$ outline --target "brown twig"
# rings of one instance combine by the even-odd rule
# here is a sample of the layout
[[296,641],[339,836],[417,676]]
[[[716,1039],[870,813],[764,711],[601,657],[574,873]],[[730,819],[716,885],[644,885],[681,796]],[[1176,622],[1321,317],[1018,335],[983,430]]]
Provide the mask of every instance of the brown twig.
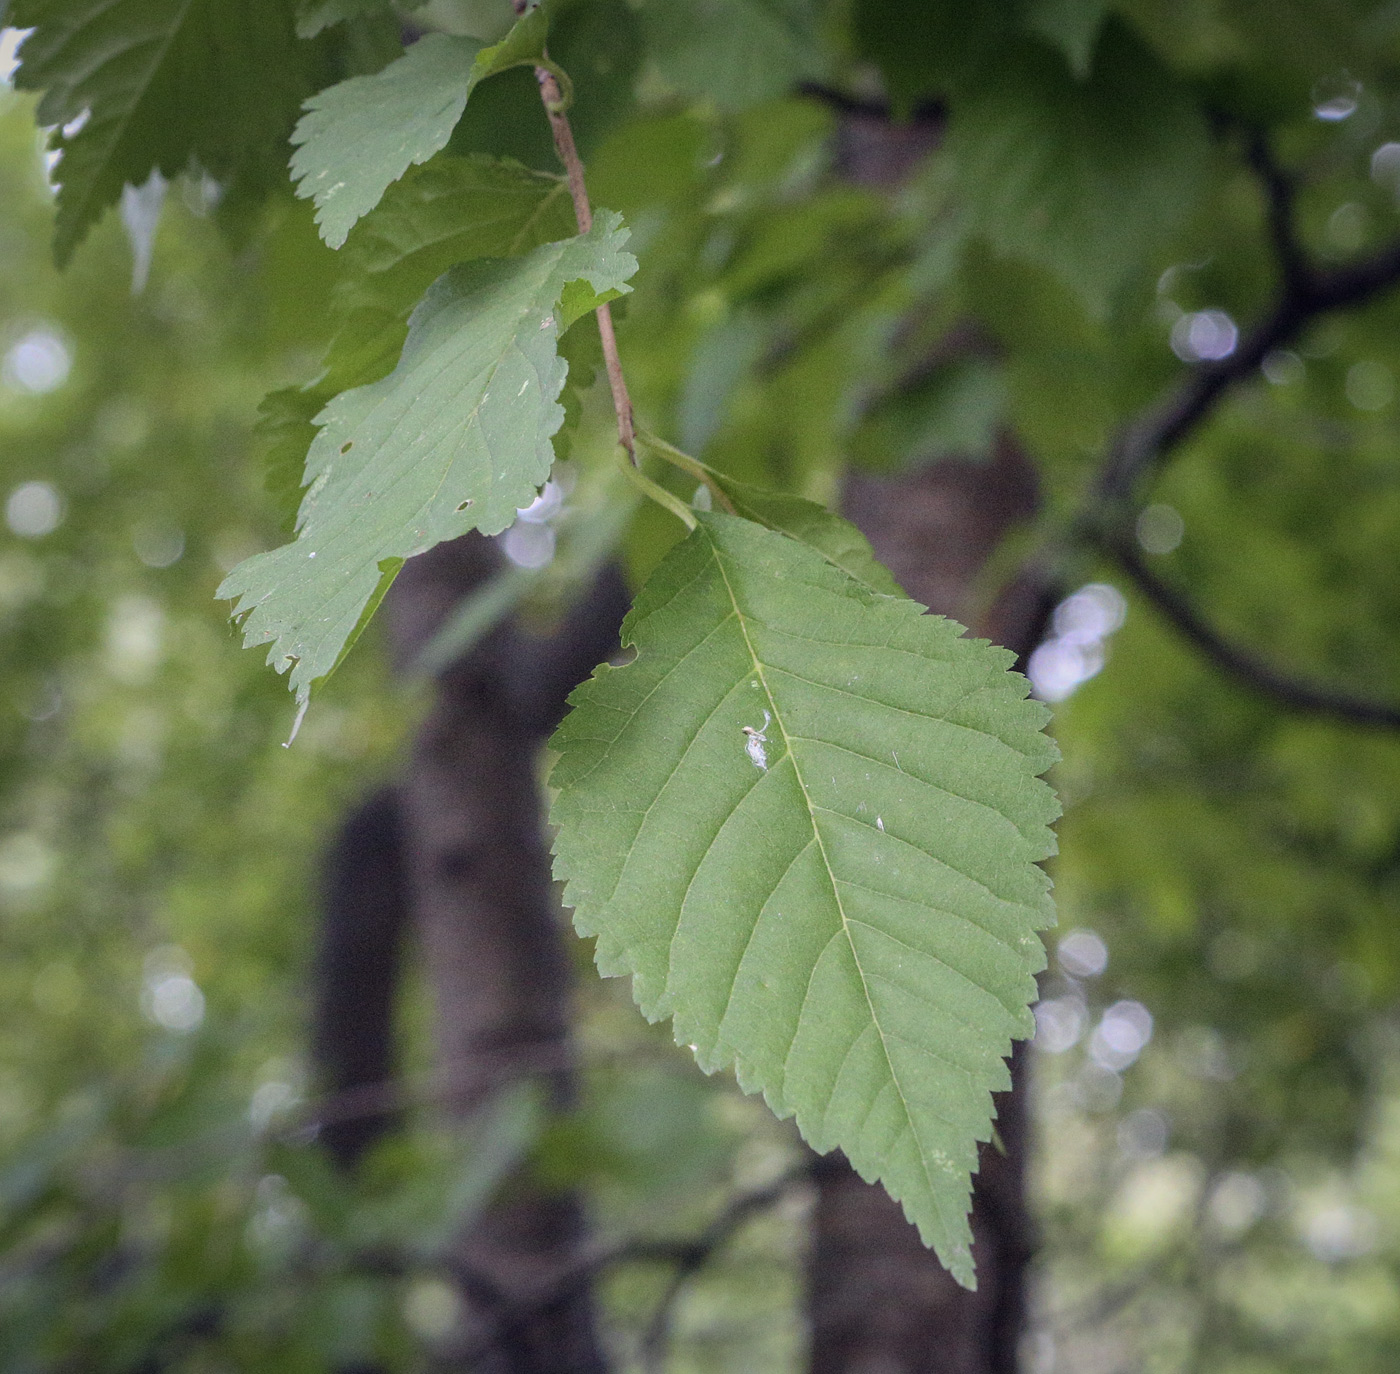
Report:
[[[536,71],[542,99],[550,124],[556,151],[564,167],[580,233],[587,234],[592,227],[592,213],[581,160],[578,154],[561,89],[553,72],[540,66]],[[625,382],[609,305],[605,303],[596,308],[596,315],[608,379],[616,412],[619,441],[633,464],[637,464],[632,403]]]
[[1229,641],[1208,623],[1184,594],[1159,577],[1141,558],[1133,538],[1134,499],[1141,486],[1209,419],[1232,388],[1251,377],[1268,354],[1292,342],[1317,318],[1337,311],[1361,307],[1400,282],[1400,242],[1328,272],[1310,263],[1293,225],[1294,179],[1276,160],[1263,134],[1247,131],[1246,160],[1259,179],[1265,195],[1267,228],[1279,275],[1278,297],[1270,313],[1245,335],[1229,358],[1195,366],[1164,400],[1123,427],[1112,444],[1071,536],[1108,553],[1166,619],[1211,662],[1245,685],[1289,709],[1379,728],[1400,729],[1400,708],[1301,680],[1272,667]]
[[1400,730],[1400,706],[1370,700],[1339,689],[1309,682],[1282,672],[1232,643],[1209,624],[1183,593],[1161,578],[1146,563],[1129,537],[1104,535],[1097,541],[1166,620],[1218,667],[1242,683],[1294,711],[1328,717],[1355,725]]

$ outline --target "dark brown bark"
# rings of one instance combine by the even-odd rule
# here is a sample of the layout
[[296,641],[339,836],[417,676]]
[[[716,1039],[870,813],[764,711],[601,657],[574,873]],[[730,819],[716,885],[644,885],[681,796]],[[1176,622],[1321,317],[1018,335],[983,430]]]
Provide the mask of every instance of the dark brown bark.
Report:
[[[542,826],[542,799],[536,775],[540,743],[565,709],[565,696],[613,646],[626,602],[619,578],[609,571],[551,634],[535,634],[509,620],[442,675],[400,789],[406,867],[417,933],[434,999],[438,1065],[446,1111],[465,1117],[506,1082],[528,1076],[545,1083],[555,1108],[566,1109],[573,1100],[570,975]],[[460,1339],[475,1374],[591,1374],[604,1369],[587,1289],[576,1289],[565,1302],[520,1319],[517,1311],[575,1264],[584,1226],[576,1196],[544,1187],[523,1172],[462,1236],[453,1258],[468,1315]],[[498,553],[491,542],[471,535],[409,561],[386,607],[398,656],[411,660],[461,597],[495,569]]]
[[[1033,1251],[1032,1226],[1023,1195],[1027,1123],[1024,1093],[1015,1089],[996,1098],[998,1133],[1006,1151],[982,1147],[972,1218],[978,1290],[968,1293],[952,1280],[882,1188],[863,1182],[838,1154],[819,1162],[808,1277],[811,1374],[1014,1374],[1024,1311],[1026,1268]],[[1045,623],[1047,595],[1033,577],[1021,577],[993,596],[981,583],[988,560],[1009,531],[1034,515],[1039,501],[1034,467],[1009,438],[1003,438],[987,463],[947,462],[895,479],[852,473],[845,489],[845,509],[912,597],[1024,655],[1038,641]],[[1023,1086],[1024,1048],[1013,1058],[1013,1084]]]
[[[382,788],[349,814],[333,842],[325,867],[314,984],[315,998],[311,1052],[320,1091],[336,1102],[390,1081],[394,1073],[393,1012],[403,936],[408,918],[408,891],[402,851],[402,828],[397,797],[392,788]],[[390,1111],[368,1108],[327,1120],[319,1136],[339,1166],[349,1170],[392,1123]]]

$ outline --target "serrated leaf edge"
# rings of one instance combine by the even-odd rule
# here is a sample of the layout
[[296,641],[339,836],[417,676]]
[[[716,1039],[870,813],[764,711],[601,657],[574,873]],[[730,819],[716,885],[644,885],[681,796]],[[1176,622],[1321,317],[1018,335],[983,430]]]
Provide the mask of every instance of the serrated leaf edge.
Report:
[[[931,1202],[949,1242],[949,1252],[939,1251],[940,1258],[960,1285],[975,1291],[976,1279],[971,1260],[970,1209],[965,1210],[957,1227],[949,1227],[928,1167],[928,1161],[891,1056],[850,931],[850,925],[817,823],[814,809],[785,725],[750,637],[745,616],[724,565],[719,548],[710,539],[709,550],[729,597],[731,612],[740,627],[753,672],[757,675],[783,741],[783,754],[774,757],[774,765],[785,757],[791,760],[847,944],[879,1039],[891,1082],[897,1091],[907,1128],[918,1150],[920,1166]],[[688,1030],[681,1024],[686,1017],[675,1008],[669,988],[663,986],[653,996],[643,997],[634,980],[639,972],[623,940],[604,931],[598,918],[608,901],[591,892],[586,874],[576,869],[562,841],[562,831],[554,848],[554,875],[565,884],[564,902],[574,910],[574,923],[580,935],[597,939],[596,961],[602,975],[633,977],[633,994],[650,1022],[671,1018],[678,1045],[687,1043]],[[804,1137],[823,1149],[837,1148],[840,1142],[818,1145],[819,1131],[808,1129],[817,1124],[806,1111],[785,1102],[777,1085],[765,1086],[745,1054],[717,1039],[713,1053],[702,1056],[692,1047],[706,1073],[731,1065],[744,1092],[759,1091],[778,1117],[795,1117]],[[928,609],[915,601],[874,591],[820,551],[786,530],[767,529],[802,546],[849,582],[856,598],[866,602],[897,602],[921,616]],[[1029,1038],[1034,1026],[1029,1020],[1029,1004],[1035,996],[1034,975],[1045,963],[1043,944],[1035,940],[1037,958],[1028,958],[1022,966],[1027,980],[1025,1018],[1018,1028],[1001,1032],[996,1056],[1005,1064],[1014,1040]],[[1038,907],[1017,901],[1032,931],[1054,926],[1055,917],[1048,879]],[[1042,762],[998,735],[991,736],[1038,767],[1027,775],[1027,781],[1049,791],[1040,775],[1060,756],[1051,739]],[[878,1180],[894,1200],[900,1203],[909,1222],[924,1231],[902,1194],[894,1190],[885,1172],[875,1168],[869,1174],[857,1166],[858,1172],[871,1183]],[[978,1089],[988,1101],[987,1123],[974,1132],[974,1141],[987,1142],[994,1132],[995,1109],[989,1098],[1009,1085],[1009,1076],[1002,1088],[978,1084]],[[1044,834],[1046,858],[1055,852],[1054,834],[1048,827],[1058,811],[1057,807],[1035,827]],[[622,628],[621,641],[624,648],[636,644],[629,630],[638,608],[635,604]],[[664,609],[679,591],[664,601],[646,608],[646,619]],[[590,681],[617,668],[603,663]],[[706,634],[702,643],[709,640],[727,620],[727,616]],[[967,639],[966,643],[992,647],[987,640]],[[1012,655],[1004,650],[1008,677]],[[989,733],[976,726],[965,726],[980,733]],[[715,517],[701,516],[702,523]],[[1047,710],[1042,725],[1050,718]]]

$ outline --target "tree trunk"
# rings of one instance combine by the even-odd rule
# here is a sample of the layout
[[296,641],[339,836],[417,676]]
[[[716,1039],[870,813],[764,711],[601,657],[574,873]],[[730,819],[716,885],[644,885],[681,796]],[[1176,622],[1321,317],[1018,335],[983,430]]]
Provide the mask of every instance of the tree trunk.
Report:
[[[863,1182],[839,1154],[820,1161],[808,1276],[812,1374],[1015,1374],[1024,1309],[1025,1271],[1033,1251],[1032,1228],[1024,1197],[1027,1121],[1023,1046],[1018,1046],[1012,1065],[1014,1090],[996,1097],[998,1135],[1006,1151],[982,1147],[972,1217],[978,1290],[970,1293],[956,1285],[883,1189]],[[988,463],[948,462],[892,479],[852,473],[845,487],[845,509],[912,597],[1025,656],[1041,638],[1051,598],[1034,577],[1017,578],[987,606],[982,603],[981,574],[1006,533],[1035,514],[1038,498],[1034,467],[1009,439],[1003,438]]]
[[[573,1104],[570,968],[549,868],[537,771],[540,744],[564,711],[566,694],[613,648],[627,599],[619,577],[609,570],[550,635],[532,634],[510,619],[443,673],[399,790],[404,862],[417,934],[433,996],[438,1067],[444,1108],[453,1116],[469,1116],[493,1090],[528,1076],[544,1083],[556,1110]],[[449,1351],[447,1367],[469,1368],[476,1374],[597,1374],[605,1368],[586,1288],[549,1310],[527,1312],[531,1298],[572,1265],[583,1237],[582,1209],[576,1195],[544,1187],[522,1170],[460,1238],[454,1257],[466,1314],[455,1360]],[[408,562],[387,602],[390,626],[400,662],[409,662],[459,601],[497,568],[495,544],[470,535]]]
[[318,1090],[331,1098],[319,1136],[339,1167],[349,1171],[391,1124],[392,1114],[383,1091],[394,1075],[394,1003],[409,903],[398,798],[393,788],[382,788],[349,814],[334,840],[325,865],[314,981],[315,997],[311,1049]]

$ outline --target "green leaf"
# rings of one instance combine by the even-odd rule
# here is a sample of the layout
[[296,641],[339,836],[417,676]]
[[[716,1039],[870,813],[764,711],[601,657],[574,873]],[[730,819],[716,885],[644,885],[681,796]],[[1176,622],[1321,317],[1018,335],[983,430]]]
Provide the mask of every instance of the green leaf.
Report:
[[298,148],[291,163],[298,196],[314,198],[321,235],[333,249],[342,246],[353,224],[377,204],[387,188],[413,164],[422,164],[445,146],[475,86],[487,77],[513,67],[533,64],[541,58],[548,24],[541,7],[524,16],[499,43],[485,48],[474,39],[431,33],[412,45],[403,56],[375,75],[355,77],[324,90],[305,103],[307,111],[291,136]]
[[[1033,1027],[1029,1009],[1044,956],[1037,930],[1054,923],[1048,880],[1036,864],[1053,852],[1054,795],[1037,777],[1058,755],[1041,730],[1048,717],[1000,649],[961,637],[961,628],[906,599],[876,595],[798,541],[727,515],[701,514],[698,528],[669,554],[640,595],[622,631],[637,657],[624,668],[603,667],[571,697],[574,709],[554,737],[556,866],[581,934],[596,936],[600,971],[634,976],[634,994],[648,1018],[673,1017],[675,1034],[710,1072],[732,1063],[745,1090],[758,1091],[820,1151],[841,1147],[864,1178],[881,1180],[961,1283],[973,1283],[967,1214],[977,1143],[990,1137],[993,1092],[1010,1086],[1003,1056]],[[766,728],[766,759],[750,754],[742,727]]]
[[389,10],[389,0],[299,0],[296,16],[296,33],[303,39],[313,38],[331,26],[372,13]]
[[1205,124],[1193,98],[1125,28],[1112,22],[1104,30],[1092,79],[1076,82],[1060,60],[1036,44],[1010,48],[987,66],[954,109],[948,149],[957,166],[961,199],[974,225],[998,251],[1045,266],[1072,288],[1092,315],[1104,317],[1117,291],[1189,216],[1203,187],[1210,149]]
[[734,506],[738,515],[790,536],[813,548],[826,560],[875,592],[900,597],[905,594],[888,570],[875,556],[866,538],[851,522],[815,503],[794,495],[752,486],[721,475],[717,480]]
[[402,347],[409,314],[428,286],[455,263],[478,257],[510,257],[565,238],[575,232],[574,214],[565,179],[481,156],[443,157],[410,171],[388,190],[380,204],[357,226],[344,247],[347,273],[334,302],[340,325],[328,355],[325,382],[336,390],[377,379],[391,369]]
[[282,150],[302,99],[313,87],[317,50],[295,42],[290,0],[247,0],[236,5],[202,0],[16,0],[8,19],[16,28],[33,28],[23,45],[14,83],[21,89],[45,92],[36,111],[39,124],[56,126],[49,145],[62,153],[53,174],[58,183],[55,255],[62,266],[102,212],[120,197],[124,184],[143,185],[155,168],[170,178],[188,169],[192,159],[229,189],[270,186],[280,178]]
[[229,574],[217,594],[239,602],[246,645],[270,643],[268,662],[285,673],[304,708],[314,684],[338,664],[405,559],[474,528],[493,535],[509,525],[546,477],[553,458],[550,440],[565,415],[558,401],[567,369],[556,348],[569,319],[560,301],[570,284],[588,283],[572,295],[578,307],[624,293],[637,262],[624,248],[628,235],[616,214],[600,211],[589,234],[538,248],[524,258],[479,260],[459,265],[438,279],[414,313],[401,360],[389,377],[339,394],[316,418],[321,431],[310,447],[296,542],[245,560]]
[[1008,403],[1007,385],[1003,369],[989,361],[972,355],[943,364],[906,386],[878,399],[871,407],[853,441],[853,456],[864,466],[874,470],[895,471],[953,457],[976,460],[989,457],[998,429],[1004,424]]
[[1074,75],[1080,79],[1087,77],[1092,66],[1094,47],[1108,10],[1108,0],[1031,0],[1025,15],[1025,25],[1031,30],[1047,40],[1064,54]]
[[807,0],[650,0],[643,12],[649,52],[666,80],[690,96],[713,99],[721,109],[734,109],[789,93],[800,79],[821,77],[824,67],[815,7]]
[[[266,484],[291,528],[301,496],[306,455],[315,435],[314,419],[337,392],[379,380],[392,371],[402,351],[412,311],[430,284],[456,263],[477,257],[510,257],[570,236],[575,224],[565,179],[484,157],[441,157],[422,167],[413,167],[352,231],[340,257],[346,273],[332,296],[334,332],[318,378],[305,388],[276,391],[263,400],[257,432],[266,445]],[[589,370],[572,360],[564,398],[567,413],[574,389]]]
[[1015,18],[1015,6],[1008,0],[984,0],[974,5],[961,0],[852,0],[852,26],[857,55],[877,65],[896,110],[906,113],[925,97],[945,94],[979,70],[982,63],[1004,45]]

